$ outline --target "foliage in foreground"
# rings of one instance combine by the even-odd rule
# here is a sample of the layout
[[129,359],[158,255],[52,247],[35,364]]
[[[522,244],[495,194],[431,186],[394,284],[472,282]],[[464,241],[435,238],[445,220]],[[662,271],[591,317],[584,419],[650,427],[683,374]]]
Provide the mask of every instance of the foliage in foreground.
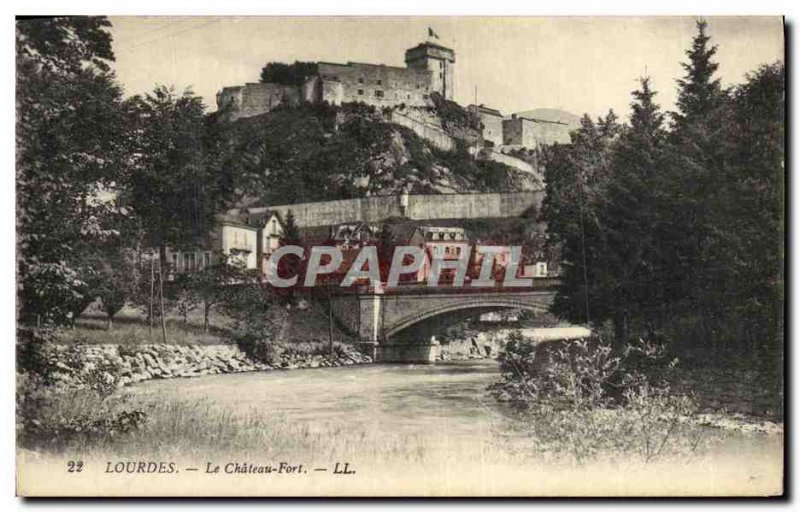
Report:
[[669,380],[677,360],[667,360],[662,347],[642,341],[616,354],[610,346],[597,339],[574,340],[536,345],[524,339],[517,333],[513,333],[500,357],[503,380],[491,387],[495,396],[514,405],[526,420],[538,451],[570,454],[579,463],[604,454],[637,454],[645,463],[666,455],[692,454],[700,445],[704,432],[693,420],[698,410],[694,397],[673,392]]

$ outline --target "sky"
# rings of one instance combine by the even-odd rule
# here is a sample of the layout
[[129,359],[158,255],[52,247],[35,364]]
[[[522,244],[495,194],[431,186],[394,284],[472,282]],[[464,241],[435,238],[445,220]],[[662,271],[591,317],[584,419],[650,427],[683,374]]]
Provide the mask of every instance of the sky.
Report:
[[[681,64],[696,32],[694,17],[362,17],[112,17],[116,74],[128,96],[149,91],[157,84],[172,85],[180,91],[188,87],[203,98],[210,112],[217,109],[215,95],[223,87],[258,81],[261,68],[268,61],[292,62],[296,60],[342,62],[351,61],[404,66],[404,51],[427,39],[429,26],[440,36],[438,42],[456,51],[455,100],[463,105],[474,103],[477,89],[477,102],[500,109],[506,115],[535,108],[558,108],[580,115],[602,116],[612,108],[625,119],[629,110],[630,92],[637,88],[639,77],[647,75],[658,93],[657,100],[665,110],[673,109],[676,96],[675,80],[684,75]],[[783,26],[781,17],[725,17],[707,17],[712,43],[718,45],[718,75],[725,86],[739,83],[761,64],[783,60]]]

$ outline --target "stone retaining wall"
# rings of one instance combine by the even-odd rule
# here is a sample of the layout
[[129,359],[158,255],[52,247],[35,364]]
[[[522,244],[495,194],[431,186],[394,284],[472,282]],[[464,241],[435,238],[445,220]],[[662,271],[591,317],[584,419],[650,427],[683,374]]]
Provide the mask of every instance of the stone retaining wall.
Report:
[[370,197],[322,202],[291,204],[249,208],[250,213],[259,213],[269,210],[275,210],[284,215],[291,210],[299,227],[329,226],[349,222],[381,222],[392,217],[402,217],[413,220],[492,218],[508,218],[521,216],[532,208],[538,211],[544,199],[544,189],[518,192],[459,194],[422,195],[412,194],[407,196],[407,205],[403,206],[401,195],[374,196]]
[[115,345],[53,345],[50,355],[56,372],[56,379],[67,385],[81,380],[81,376],[91,372],[100,372],[99,378],[121,386],[152,379],[162,379],[242,372],[305,368],[334,367],[370,363],[370,357],[350,347],[332,358],[320,355],[301,355],[288,351],[276,355],[274,364],[266,364],[252,360],[236,346],[230,345],[185,346],[152,344],[130,347]]

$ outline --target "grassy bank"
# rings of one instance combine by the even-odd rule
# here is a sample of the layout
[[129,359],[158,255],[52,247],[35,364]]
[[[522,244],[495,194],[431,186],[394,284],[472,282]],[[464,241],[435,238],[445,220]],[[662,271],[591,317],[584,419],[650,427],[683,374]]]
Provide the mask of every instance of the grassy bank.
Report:
[[[110,329],[107,320],[96,305],[91,305],[75,322],[74,327],[60,330],[56,342],[65,343],[102,344],[126,344],[131,345],[163,343],[160,320],[156,319],[151,329],[145,313],[140,309],[127,306],[115,316]],[[232,319],[221,313],[215,312],[211,315],[209,328],[206,333],[203,328],[203,317],[200,311],[192,310],[185,317],[174,313],[168,313],[165,318],[166,334],[166,343],[173,345],[208,345],[231,344]],[[302,306],[289,308],[274,317],[279,326],[278,341],[291,343],[328,340],[328,317],[325,308],[311,302],[304,302]],[[334,340],[344,342],[352,342],[352,337],[334,324]]]

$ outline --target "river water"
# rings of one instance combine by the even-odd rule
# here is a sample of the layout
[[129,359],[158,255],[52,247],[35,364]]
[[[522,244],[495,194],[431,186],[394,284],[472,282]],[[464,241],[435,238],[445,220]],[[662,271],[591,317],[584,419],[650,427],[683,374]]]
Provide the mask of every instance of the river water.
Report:
[[[473,493],[484,494],[602,494],[627,493],[642,494],[745,493],[773,492],[779,486],[782,439],[775,436],[728,435],[707,454],[657,464],[621,466],[620,461],[556,470],[551,460],[535,454],[534,441],[521,422],[488,394],[486,387],[500,378],[497,361],[482,360],[423,365],[381,365],[220,375],[146,382],[131,388],[139,400],[173,398],[188,402],[203,402],[236,415],[262,415],[280,419],[282,426],[302,427],[298,432],[327,446],[313,448],[316,464],[323,459],[351,461],[373,474],[390,465],[396,470],[392,483],[402,479],[408,486],[397,488],[399,493],[424,494]],[[384,490],[388,480],[354,483],[349,492],[360,494]],[[414,477],[406,475],[409,467],[415,468]],[[521,488],[515,482],[528,482]]]
[[469,439],[481,434],[489,427],[512,431],[513,421],[505,414],[504,407],[488,394],[486,387],[499,379],[499,364],[492,360],[476,360],[429,365],[376,365],[220,375],[180,380],[150,381],[139,386],[139,393],[169,393],[186,400],[207,400],[242,413],[255,410],[281,415],[286,422],[335,424],[348,431],[371,430],[412,436],[445,431],[450,436]]

